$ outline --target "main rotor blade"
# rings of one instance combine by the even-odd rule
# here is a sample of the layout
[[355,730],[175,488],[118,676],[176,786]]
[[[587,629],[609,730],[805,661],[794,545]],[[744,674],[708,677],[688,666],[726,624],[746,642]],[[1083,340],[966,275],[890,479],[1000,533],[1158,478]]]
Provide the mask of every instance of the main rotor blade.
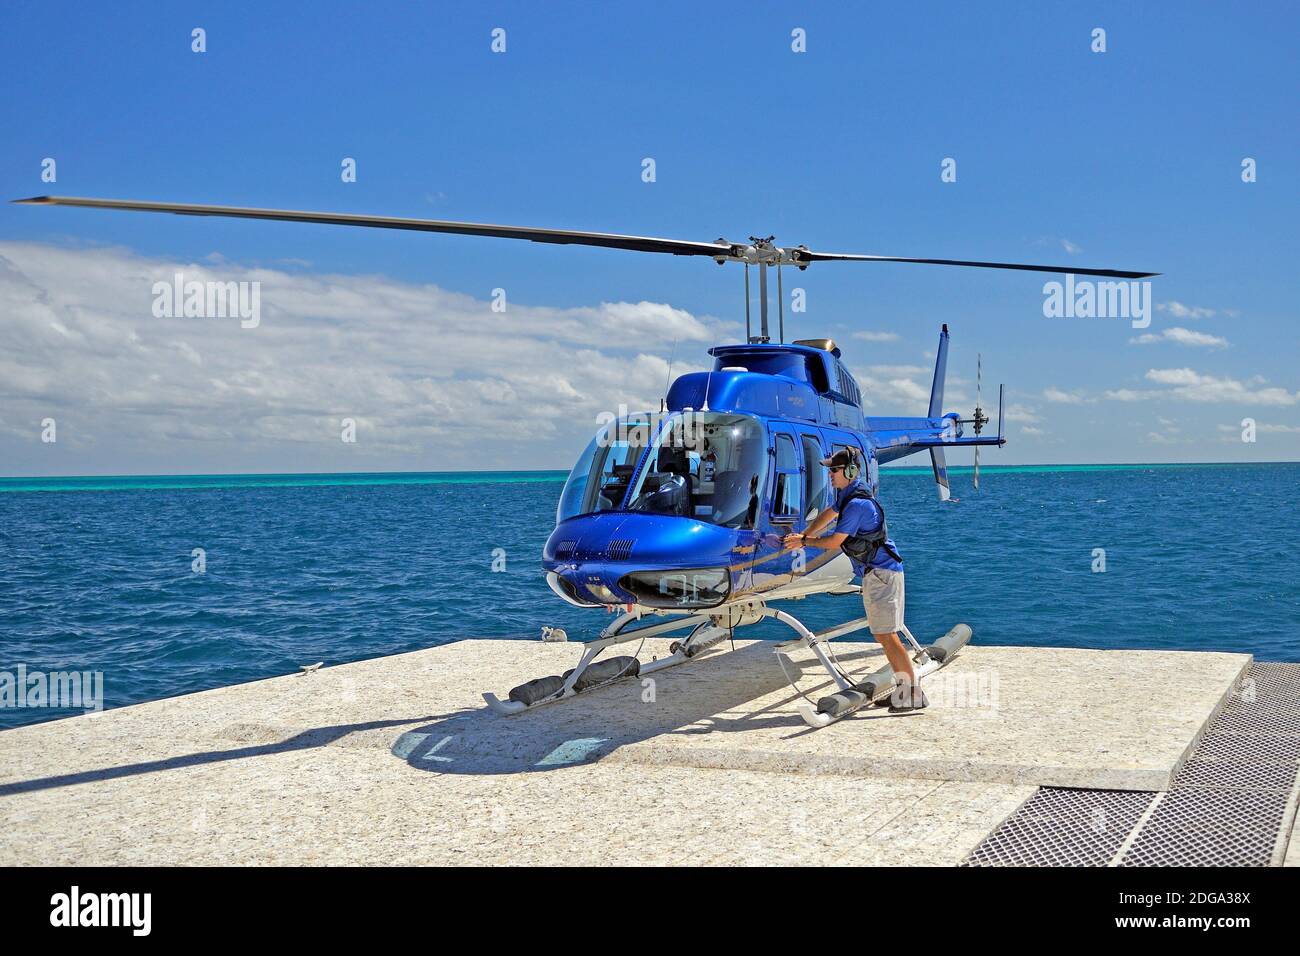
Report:
[[[19,204],[38,204],[190,215],[342,225],[515,239],[542,243],[580,245],[669,254],[729,258],[750,247],[723,242],[702,242],[607,233],[450,221],[258,208],[52,196],[42,196],[13,201]],[[1122,278],[1144,278],[1159,274],[1153,273],[1020,264],[814,252],[801,247],[787,252],[799,262],[828,261],[871,261],[947,265],[1103,276]]]
[[534,242],[604,247],[646,252],[717,257],[731,255],[732,247],[729,243],[699,242],[604,233],[463,222],[257,208],[52,196],[43,196],[13,201],[20,204],[39,204],[149,212],[356,226],[528,240]]
[[923,258],[881,256],[857,254],[823,253],[801,249],[795,253],[802,261],[861,261],[927,264],[1072,274],[1137,279],[1156,276],[1160,273],[1086,268],[1065,266]]

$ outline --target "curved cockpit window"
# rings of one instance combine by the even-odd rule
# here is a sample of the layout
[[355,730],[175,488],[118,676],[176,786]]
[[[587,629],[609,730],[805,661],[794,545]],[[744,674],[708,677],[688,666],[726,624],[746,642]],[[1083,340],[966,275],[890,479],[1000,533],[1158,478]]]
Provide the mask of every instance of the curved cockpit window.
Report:
[[629,499],[631,510],[689,517],[732,528],[752,528],[759,508],[768,456],[765,430],[757,419],[744,414],[687,411],[669,415],[650,449],[648,462]]
[[654,417],[647,413],[616,419],[600,430],[588,445],[574,466],[562,492],[557,512],[557,522],[582,514],[615,509],[620,506],[639,460],[658,427]]
[[749,371],[770,375],[781,375],[799,382],[809,382],[810,374],[808,357],[801,353],[774,349],[756,349],[752,351],[728,352],[715,358],[715,372],[727,367],[742,367]]

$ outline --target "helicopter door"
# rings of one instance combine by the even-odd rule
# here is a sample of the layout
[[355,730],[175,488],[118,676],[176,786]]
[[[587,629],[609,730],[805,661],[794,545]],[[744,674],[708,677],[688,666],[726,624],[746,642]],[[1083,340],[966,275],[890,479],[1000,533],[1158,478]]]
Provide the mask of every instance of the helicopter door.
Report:
[[802,524],[803,479],[800,454],[793,433],[781,430],[774,430],[774,480],[771,507],[771,520],[774,525],[795,527]]
[[820,438],[817,434],[802,432],[800,436],[804,461],[804,521],[810,523],[828,506],[829,476],[827,469],[819,463],[824,456]]

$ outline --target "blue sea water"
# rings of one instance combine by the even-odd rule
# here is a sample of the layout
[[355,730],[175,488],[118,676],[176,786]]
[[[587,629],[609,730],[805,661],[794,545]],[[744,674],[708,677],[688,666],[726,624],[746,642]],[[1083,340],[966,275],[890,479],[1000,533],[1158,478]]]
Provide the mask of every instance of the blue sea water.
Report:
[[[0,479],[0,671],[103,671],[107,707],[288,673],[318,660],[332,665],[477,637],[535,638],[543,624],[561,625],[575,638],[593,636],[608,621],[604,611],[571,608],[552,596],[539,571],[539,552],[552,527],[562,472]],[[1118,648],[1208,649],[1251,652],[1260,660],[1300,661],[1300,578],[1294,553],[1300,538],[1300,463],[1248,465],[1011,467],[985,469],[980,493],[972,493],[968,472],[953,469],[955,504],[938,504],[927,469],[886,469],[881,486],[893,534],[907,562],[907,621],[919,639],[937,637],[959,620],[972,624],[977,643]],[[823,627],[862,613],[855,599],[820,596],[792,607],[807,624]],[[0,728],[70,715],[66,710],[0,707]],[[766,624],[743,631],[745,637],[786,637],[780,625]],[[206,572],[191,570],[195,547],[206,552]],[[1105,572],[1093,572],[1097,548],[1105,550]]]

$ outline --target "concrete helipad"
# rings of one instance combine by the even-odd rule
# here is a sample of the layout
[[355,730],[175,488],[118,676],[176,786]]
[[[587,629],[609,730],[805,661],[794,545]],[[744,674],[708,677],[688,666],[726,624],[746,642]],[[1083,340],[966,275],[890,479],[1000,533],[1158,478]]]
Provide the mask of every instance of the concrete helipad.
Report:
[[[1164,792],[1249,663],[1245,654],[970,647],[927,684],[935,705],[923,715],[899,718],[869,711],[819,731],[807,730],[769,642],[751,642],[654,675],[654,682],[627,681],[509,719],[489,713],[478,695],[571,667],[578,645],[470,639],[426,651],[329,668],[0,733],[0,864],[117,863],[958,863],[1042,786]],[[840,660],[856,671],[881,663],[876,645],[835,644]],[[826,687],[810,669],[798,686],[815,698]],[[664,643],[647,642],[642,658],[667,653]]]

